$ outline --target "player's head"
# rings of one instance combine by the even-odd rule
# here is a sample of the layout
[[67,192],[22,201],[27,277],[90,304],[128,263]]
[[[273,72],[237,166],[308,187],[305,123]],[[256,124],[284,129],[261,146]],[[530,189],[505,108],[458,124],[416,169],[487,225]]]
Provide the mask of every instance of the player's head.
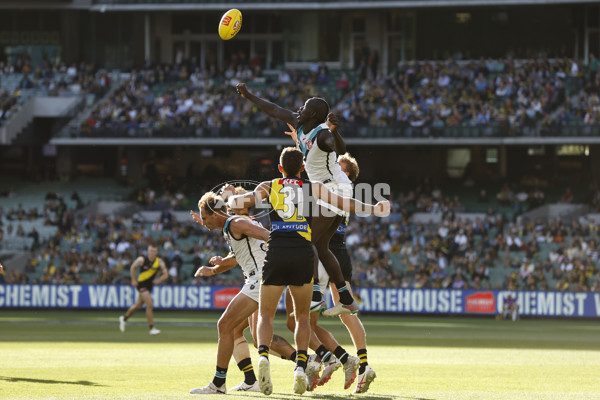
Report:
[[201,198],[198,203],[198,206],[202,220],[202,224],[209,230],[216,229],[221,229],[223,225],[223,218],[227,216],[227,209],[226,204],[222,197],[212,192],[206,192]]
[[147,255],[148,259],[152,261],[157,257],[158,253],[158,249],[156,245],[152,243],[148,245],[147,251]]
[[322,98],[313,97],[308,99],[302,107],[298,111],[298,121],[299,125],[303,125],[309,122],[313,122],[317,124],[320,124],[325,122],[329,113],[330,108],[328,103]]
[[303,154],[300,150],[295,147],[288,147],[283,149],[280,156],[279,171],[285,176],[294,176],[299,177],[301,172],[304,170],[304,158]]
[[355,158],[350,155],[348,152],[338,157],[338,162],[342,170],[348,177],[351,181],[355,181],[359,174],[359,167],[357,162]]

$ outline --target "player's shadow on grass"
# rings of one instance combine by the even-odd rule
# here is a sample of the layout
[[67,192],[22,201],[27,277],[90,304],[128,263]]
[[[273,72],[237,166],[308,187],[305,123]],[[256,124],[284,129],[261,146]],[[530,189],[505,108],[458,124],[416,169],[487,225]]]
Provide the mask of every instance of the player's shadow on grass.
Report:
[[352,396],[360,396],[361,399],[378,400],[436,400],[434,399],[425,398],[407,397],[399,394],[397,395],[384,395],[364,393],[365,394],[356,394],[352,393],[344,395],[333,395],[329,394],[325,395],[320,395],[313,392],[311,396],[313,398],[326,400],[337,400],[346,399]]
[[[306,392],[306,394],[310,393],[310,397],[314,399],[331,400],[340,400],[355,396],[360,396],[361,399],[378,400],[434,400],[436,399],[411,397],[404,396],[400,394],[396,395],[382,395],[365,393],[367,394],[358,394],[354,395],[353,393],[347,394],[320,394],[313,392]],[[297,399],[297,395],[289,393],[272,393],[279,399]],[[265,397],[260,393],[255,393],[245,392],[245,398],[250,394],[250,397]],[[234,392],[229,393],[229,395],[233,395]]]
[[0,376],[0,381],[15,382],[27,382],[31,383],[52,384],[67,384],[87,386],[106,386],[93,382],[81,380],[79,381],[63,381],[44,379],[23,378],[17,377],[8,377]]

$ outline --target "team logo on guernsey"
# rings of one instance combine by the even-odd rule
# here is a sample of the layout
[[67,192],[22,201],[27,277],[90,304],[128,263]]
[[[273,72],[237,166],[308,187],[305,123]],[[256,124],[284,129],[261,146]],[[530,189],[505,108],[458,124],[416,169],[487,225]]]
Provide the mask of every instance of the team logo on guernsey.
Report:
[[306,139],[305,146],[306,148],[309,152],[312,148],[313,144],[312,140],[308,139],[307,141]]

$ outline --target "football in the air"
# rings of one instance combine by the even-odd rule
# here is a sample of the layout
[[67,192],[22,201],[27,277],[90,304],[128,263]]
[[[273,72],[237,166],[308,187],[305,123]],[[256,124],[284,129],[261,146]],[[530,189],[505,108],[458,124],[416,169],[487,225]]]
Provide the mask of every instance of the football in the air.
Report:
[[241,12],[237,9],[231,9],[222,16],[220,21],[218,29],[219,35],[223,40],[227,40],[231,39],[240,31],[242,24],[242,16]]

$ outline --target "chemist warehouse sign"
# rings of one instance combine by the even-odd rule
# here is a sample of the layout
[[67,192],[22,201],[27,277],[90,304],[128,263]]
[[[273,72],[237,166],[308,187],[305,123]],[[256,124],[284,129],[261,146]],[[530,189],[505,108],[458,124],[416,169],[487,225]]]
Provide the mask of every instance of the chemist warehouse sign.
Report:
[[[586,292],[520,291],[487,291],[465,290],[421,289],[359,288],[357,292],[362,302],[361,311],[367,312],[437,314],[495,314],[501,311],[504,298],[510,294],[516,298],[520,308],[520,314],[529,316],[570,317],[600,317],[600,293]],[[26,285],[0,285],[0,308],[83,308],[122,309],[128,307],[136,301],[137,292],[133,287],[120,285]],[[223,309],[239,291],[239,287],[215,286],[161,286],[154,287],[152,294],[155,309]],[[283,300],[278,308],[283,309]]]

